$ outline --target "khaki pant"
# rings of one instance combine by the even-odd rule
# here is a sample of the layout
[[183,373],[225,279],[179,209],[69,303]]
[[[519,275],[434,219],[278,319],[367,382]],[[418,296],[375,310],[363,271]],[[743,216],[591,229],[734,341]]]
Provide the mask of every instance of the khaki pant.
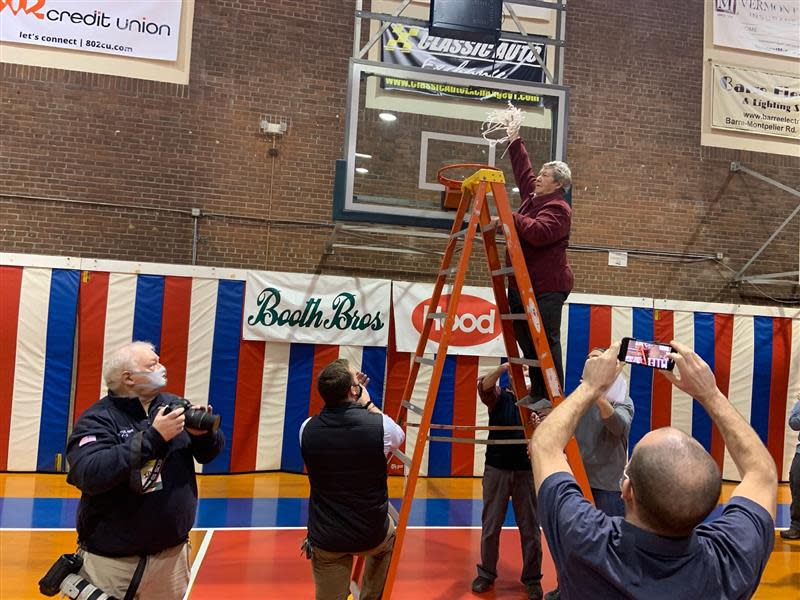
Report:
[[313,548],[312,561],[312,568],[316,591],[316,600],[346,600],[348,596],[353,564],[353,556],[362,556],[366,557],[361,584],[360,600],[377,600],[381,598],[395,540],[395,527],[390,518],[390,524],[384,541],[376,547],[368,551],[359,553],[337,553]]
[[[187,589],[190,575],[189,560],[189,541],[182,544],[147,557],[147,563],[135,598],[145,600],[182,600]],[[113,558],[97,555],[81,549],[80,553],[84,562],[79,575],[106,593],[120,599],[125,596],[139,561],[139,556]]]

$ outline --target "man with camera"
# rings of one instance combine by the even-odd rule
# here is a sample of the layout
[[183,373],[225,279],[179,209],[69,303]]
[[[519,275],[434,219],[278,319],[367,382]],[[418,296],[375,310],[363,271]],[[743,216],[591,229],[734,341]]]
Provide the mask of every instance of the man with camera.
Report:
[[637,443],[620,482],[626,517],[610,517],[590,504],[582,495],[562,451],[583,413],[611,386],[617,375],[618,344],[585,363],[582,382],[572,394],[558,405],[534,433],[530,446],[542,526],[559,575],[561,597],[567,600],[582,598],[634,598],[638,599],[683,598],[723,599],[748,598],[754,593],[775,541],[774,518],[776,509],[777,475],[773,460],[755,432],[717,388],[713,373],[705,362],[689,348],[674,341],[672,355],[679,374],[663,372],[670,382],[700,402],[721,433],[742,478],[720,515],[708,523],[701,523],[717,505],[722,482],[717,464],[698,442],[677,429],[666,427],[649,432]]
[[218,430],[219,418],[211,413],[211,407],[192,406],[179,397],[161,391],[166,385],[166,371],[152,345],[146,342],[132,342],[115,351],[104,366],[104,377],[110,393],[83,413],[75,425],[67,446],[67,457],[70,467],[67,480],[82,491],[77,513],[79,553],[83,561],[80,575],[105,592],[118,598],[181,599],[187,589],[189,577],[188,534],[195,519],[197,496],[194,460],[206,464],[219,454],[224,444],[224,435]]
[[318,376],[317,388],[325,403],[320,413],[306,420],[299,429],[302,455],[307,468],[311,490],[309,502],[308,535],[303,545],[307,558],[311,559],[317,600],[346,600],[348,593],[354,554],[366,557],[360,593],[360,600],[380,600],[394,544],[395,525],[388,513],[387,455],[401,445],[405,438],[403,430],[373,404],[366,389],[368,378],[351,367],[346,359],[338,359],[327,365]]

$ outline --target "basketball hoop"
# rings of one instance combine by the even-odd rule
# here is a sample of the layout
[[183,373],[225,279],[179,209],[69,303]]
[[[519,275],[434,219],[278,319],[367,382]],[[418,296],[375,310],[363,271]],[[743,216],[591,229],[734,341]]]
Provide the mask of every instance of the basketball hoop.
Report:
[[446,188],[442,193],[441,206],[443,210],[453,210],[457,209],[461,200],[463,179],[456,179],[445,176],[448,171],[458,169],[475,169],[473,170],[487,169],[499,171],[502,170],[494,166],[477,163],[462,163],[460,164],[445,165],[437,171],[437,179]]

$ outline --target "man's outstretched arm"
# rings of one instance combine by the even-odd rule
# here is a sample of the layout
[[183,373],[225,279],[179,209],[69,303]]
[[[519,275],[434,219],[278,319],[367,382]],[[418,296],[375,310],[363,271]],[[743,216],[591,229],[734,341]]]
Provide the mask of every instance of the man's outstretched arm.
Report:
[[593,402],[609,388],[616,378],[618,342],[599,356],[588,359],[584,365],[583,380],[576,390],[560,403],[536,429],[530,444],[530,451],[537,495],[541,484],[547,477],[556,472],[572,472],[563,452],[565,446],[574,433],[577,423]]
[[722,434],[726,446],[742,478],[741,482],[734,490],[732,496],[741,496],[749,499],[765,508],[774,519],[776,512],[777,482],[777,471],[773,460],[759,437],[753,429],[735,409],[717,387],[713,373],[703,359],[688,347],[680,343],[674,341],[670,343],[677,352],[670,355],[675,362],[679,375],[666,371],[662,372],[674,385],[700,402]]

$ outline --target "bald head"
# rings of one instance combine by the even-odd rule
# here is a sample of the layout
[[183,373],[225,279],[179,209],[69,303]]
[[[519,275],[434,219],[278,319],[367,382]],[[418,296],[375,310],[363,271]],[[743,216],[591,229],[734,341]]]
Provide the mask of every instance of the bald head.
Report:
[[643,437],[634,450],[627,471],[636,501],[636,511],[641,521],[658,534],[673,537],[687,536],[717,505],[721,487],[721,478],[719,470],[713,459],[697,441],[679,430],[667,427],[650,432]]

